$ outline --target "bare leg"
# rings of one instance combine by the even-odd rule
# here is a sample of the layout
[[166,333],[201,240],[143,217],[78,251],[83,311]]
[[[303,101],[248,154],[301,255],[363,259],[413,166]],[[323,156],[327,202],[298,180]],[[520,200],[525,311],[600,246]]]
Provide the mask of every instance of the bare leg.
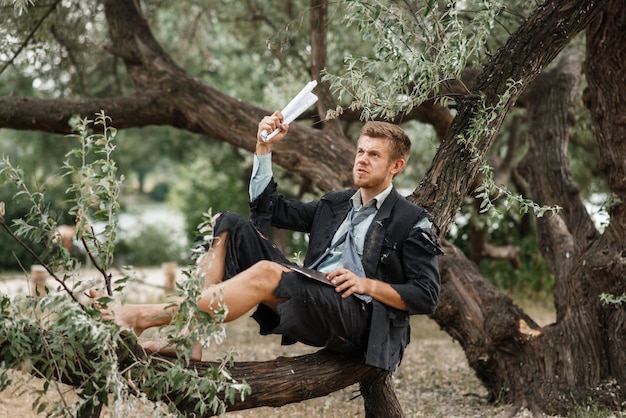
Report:
[[[207,287],[197,301],[198,306],[201,310],[211,313],[219,309],[222,304],[227,307],[225,322],[230,322],[240,317],[260,303],[264,303],[275,310],[281,300],[274,295],[274,291],[278,285],[284,271],[289,270],[279,264],[267,261],[263,261],[256,264],[249,269],[220,284]],[[176,346],[164,344],[159,342],[148,341],[141,344],[147,351],[172,356],[176,356]],[[191,348],[191,360],[202,360],[202,347],[198,344],[194,344]]]
[[[116,301],[108,304],[106,308],[102,308],[97,300],[105,296],[94,289],[89,289],[89,296],[95,300],[95,306],[99,309],[104,320],[112,320],[117,324],[126,328],[130,328],[139,337],[147,328],[164,325],[168,325],[175,314],[177,310],[176,306],[167,308],[170,304],[122,304]],[[147,322],[146,318],[149,318],[150,326],[144,326]]]
[[[219,284],[205,289],[197,302],[199,308],[210,314],[218,310],[220,305],[224,304],[229,310],[224,321],[229,322],[240,317],[257,305],[262,303],[275,310],[277,306],[282,300],[276,297],[274,293],[282,277],[283,272],[289,271],[289,269],[277,263],[269,261],[260,261],[251,267],[228,280]],[[132,329],[138,336],[150,327],[168,325],[179,308],[167,304],[122,304],[114,302],[101,311],[104,319],[114,320],[118,325]],[[103,296],[93,289],[90,292],[90,296],[96,300]]]
[[220,283],[223,280],[225,268],[224,269],[226,254],[226,246],[228,238],[228,232],[224,231],[215,238],[209,250],[199,258],[197,263],[199,272],[204,278],[204,288]]
[[[235,276],[226,282],[222,282],[224,276],[227,245],[229,237],[228,231],[224,231],[215,238],[209,250],[197,260],[198,270],[204,280],[205,289],[197,302],[199,308],[211,314],[219,309],[220,305],[226,305],[228,309],[225,321],[231,321],[243,315],[259,303],[264,303],[274,310],[280,301],[275,297],[274,292],[282,276],[282,272],[288,270],[279,264],[266,261],[259,262],[247,270]],[[131,328],[139,337],[147,328],[169,324],[176,313],[177,307],[166,308],[167,304],[159,304],[139,305],[112,303],[106,309],[102,311],[104,319],[110,319],[122,326]],[[141,344],[148,351],[169,355],[175,354],[175,347],[164,345],[158,342],[147,341]],[[192,347],[191,359],[200,360],[202,355],[202,347],[197,344]],[[96,299],[103,296],[92,290],[89,294]]]
[[276,297],[274,293],[282,277],[282,273],[290,270],[277,263],[269,261],[260,261],[248,269],[238,274],[227,281],[205,289],[197,302],[199,309],[210,313],[218,309],[222,302],[228,309],[225,321],[230,322],[240,317],[256,306],[262,303],[275,310],[277,306],[282,300]]
[[[199,276],[204,279],[204,289],[219,283],[223,280],[225,270],[226,246],[229,232],[225,231],[214,238],[208,251],[197,259],[197,263]],[[176,353],[176,347],[169,345],[164,345],[158,342],[148,341],[142,344],[146,351],[158,353],[165,355],[174,356]],[[192,346],[191,360],[201,360],[202,356],[202,349],[201,344],[197,343]]]

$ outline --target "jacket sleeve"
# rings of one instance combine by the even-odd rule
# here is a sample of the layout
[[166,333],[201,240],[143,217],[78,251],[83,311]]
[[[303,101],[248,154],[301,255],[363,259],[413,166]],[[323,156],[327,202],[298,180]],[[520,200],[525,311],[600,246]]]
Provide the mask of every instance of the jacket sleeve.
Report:
[[269,234],[269,229],[271,225],[272,215],[272,210],[273,210],[276,191],[276,183],[273,181],[270,182],[262,193],[253,200],[249,202],[250,208],[250,220],[254,226],[266,236]]
[[410,231],[402,246],[400,257],[405,280],[400,283],[389,283],[398,292],[408,308],[408,314],[433,314],[439,300],[440,286],[440,278],[437,257],[443,253],[430,227],[424,227],[417,223]]
[[258,229],[264,234],[268,234],[270,226],[309,233],[311,228],[318,205],[317,201],[305,203],[295,200],[285,198],[277,193],[277,184],[272,179],[261,195],[259,196],[250,203],[250,219],[253,224]]

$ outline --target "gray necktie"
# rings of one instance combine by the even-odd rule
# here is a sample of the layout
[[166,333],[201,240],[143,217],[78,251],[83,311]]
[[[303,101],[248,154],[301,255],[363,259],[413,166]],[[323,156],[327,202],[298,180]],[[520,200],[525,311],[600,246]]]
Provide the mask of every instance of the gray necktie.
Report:
[[[359,277],[365,277],[365,272],[363,266],[362,261],[357,252],[356,244],[354,239],[353,232],[354,227],[376,211],[376,205],[371,205],[363,208],[358,213],[353,209],[350,214],[350,221],[346,235],[344,249],[342,255],[342,259],[343,267],[351,271]],[[354,295],[366,302],[371,302],[371,296],[356,294]]]

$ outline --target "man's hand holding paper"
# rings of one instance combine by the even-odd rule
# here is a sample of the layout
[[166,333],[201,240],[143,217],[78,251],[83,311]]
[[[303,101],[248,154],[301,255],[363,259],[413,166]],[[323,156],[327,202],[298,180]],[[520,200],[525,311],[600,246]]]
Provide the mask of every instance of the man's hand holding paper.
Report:
[[[283,118],[282,123],[288,125],[300,116],[304,111],[317,102],[318,98],[312,91],[317,86],[317,81],[313,80],[306,85],[285,107],[281,112]],[[278,128],[273,130],[262,130],[260,134],[262,141],[267,142],[271,140],[274,136],[279,134],[280,130]]]
[[[272,144],[280,141],[284,138],[288,131],[289,125],[285,124],[283,116],[281,112],[277,111],[272,114],[272,115],[264,117],[261,121],[258,126],[256,149],[256,155],[262,155],[271,152]],[[278,131],[274,136],[267,141],[263,139],[263,132],[275,132]]]

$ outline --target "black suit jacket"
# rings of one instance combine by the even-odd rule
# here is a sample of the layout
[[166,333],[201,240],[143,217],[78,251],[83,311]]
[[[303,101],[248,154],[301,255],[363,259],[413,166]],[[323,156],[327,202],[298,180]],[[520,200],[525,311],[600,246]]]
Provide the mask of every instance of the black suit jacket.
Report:
[[[431,229],[420,227],[420,221],[429,216],[425,210],[409,202],[393,189],[376,214],[366,234],[363,253],[363,265],[367,277],[377,279],[390,284],[401,296],[409,311],[398,310],[374,300],[372,304],[372,317],[366,355],[366,364],[392,371],[398,366],[410,337],[409,316],[413,314],[433,314],[438,301],[440,286],[437,258],[442,252]],[[309,233],[309,244],[304,264],[308,265],[323,253],[330,244],[333,236],[351,209],[350,198],[356,190],[330,192],[317,201],[307,203],[287,199],[277,194],[275,182],[271,181],[263,193],[251,203],[251,220],[262,232],[268,233],[269,225]]]

